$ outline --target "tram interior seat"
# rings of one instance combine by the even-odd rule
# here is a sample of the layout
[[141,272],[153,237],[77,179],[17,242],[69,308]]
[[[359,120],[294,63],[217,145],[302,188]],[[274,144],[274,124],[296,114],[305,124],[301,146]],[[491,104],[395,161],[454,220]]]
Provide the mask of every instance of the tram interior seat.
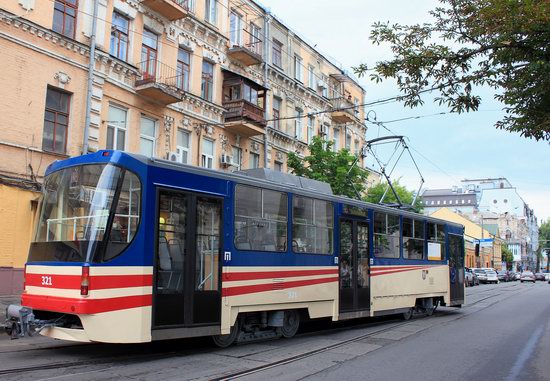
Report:
[[173,270],[172,261],[170,254],[169,244],[165,237],[159,237],[159,248],[158,252],[159,258],[159,265],[160,269],[158,272],[159,278],[159,286],[164,289],[175,290],[177,289],[178,277]]

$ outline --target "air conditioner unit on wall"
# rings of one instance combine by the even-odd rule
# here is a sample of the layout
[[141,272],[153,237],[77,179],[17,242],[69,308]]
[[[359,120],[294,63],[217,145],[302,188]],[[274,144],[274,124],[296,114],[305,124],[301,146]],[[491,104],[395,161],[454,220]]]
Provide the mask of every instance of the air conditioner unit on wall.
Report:
[[231,155],[226,154],[222,154],[220,159],[220,163],[223,165],[228,166],[235,165],[234,161],[233,160],[233,156]]
[[171,161],[176,162],[180,162],[182,161],[181,154],[178,152],[169,152],[168,155],[168,160]]

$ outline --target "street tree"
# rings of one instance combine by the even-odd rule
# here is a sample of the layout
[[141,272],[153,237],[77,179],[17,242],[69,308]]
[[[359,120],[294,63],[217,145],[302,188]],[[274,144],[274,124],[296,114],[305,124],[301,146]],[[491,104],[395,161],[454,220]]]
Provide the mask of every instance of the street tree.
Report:
[[356,161],[356,157],[347,150],[333,151],[333,141],[325,141],[316,135],[309,146],[309,155],[303,158],[292,152],[288,154],[288,166],[295,175],[301,176],[325,182],[331,185],[333,193],[337,195],[343,195],[352,198],[356,198],[356,190],[361,195],[365,192],[366,186],[366,182],[369,172],[358,165],[353,165]]
[[[550,140],[550,0],[438,0],[441,4],[429,13],[434,18],[431,23],[404,25],[377,22],[369,38],[376,44],[390,43],[394,58],[379,62],[372,68],[371,80],[378,82],[394,77],[402,94],[399,98],[406,106],[413,107],[424,105],[423,94],[430,92],[436,93],[435,101],[448,107],[453,112],[459,113],[478,110],[482,100],[476,93],[480,86],[490,86],[496,90],[495,98],[505,105],[506,116],[496,123],[496,127],[539,140]],[[361,76],[371,70],[367,65],[362,64],[353,69]]]
[[543,254],[547,255],[547,270],[550,270],[550,219],[549,219],[542,223],[539,229],[539,245],[541,249]]
[[507,266],[507,269],[510,270],[512,269],[513,261],[513,255],[512,251],[508,248],[509,247],[505,244],[501,246],[501,255],[502,261],[506,262]]
[[[366,201],[373,203],[379,203],[381,200],[386,191],[386,195],[383,201],[385,203],[396,203],[397,200],[391,189],[387,189],[388,185],[387,183],[380,183],[372,187],[367,190],[367,194]],[[393,187],[399,198],[404,205],[412,205],[414,198],[414,192],[409,190],[403,185],[399,184],[399,179],[392,182]],[[423,209],[420,203],[420,199],[418,198],[415,205],[413,205],[413,210],[419,213],[421,213]]]

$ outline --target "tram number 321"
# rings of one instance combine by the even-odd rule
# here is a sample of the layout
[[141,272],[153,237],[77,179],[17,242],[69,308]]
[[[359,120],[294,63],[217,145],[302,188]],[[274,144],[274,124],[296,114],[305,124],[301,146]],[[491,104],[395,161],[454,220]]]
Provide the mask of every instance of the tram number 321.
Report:
[[52,277],[50,276],[42,276],[42,285],[45,286],[51,286],[52,284]]

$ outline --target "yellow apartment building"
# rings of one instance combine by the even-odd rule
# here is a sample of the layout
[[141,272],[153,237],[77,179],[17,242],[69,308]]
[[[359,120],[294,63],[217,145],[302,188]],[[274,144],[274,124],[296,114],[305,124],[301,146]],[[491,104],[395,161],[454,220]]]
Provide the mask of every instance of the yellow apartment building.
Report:
[[[490,232],[459,214],[447,208],[440,208],[430,215],[430,216],[452,222],[462,224],[465,228],[464,238],[466,251],[465,266],[472,268],[487,268],[491,267],[497,270],[502,270],[502,248],[503,240],[491,234]],[[479,240],[485,238],[493,238],[493,243],[492,247],[480,247],[478,256],[475,255],[475,240]]]
[[[0,47],[3,69],[0,74],[0,282],[0,294],[18,293],[21,289],[23,268],[32,234],[34,213],[44,171],[52,161],[101,149],[118,149],[226,171],[262,167],[285,171],[288,152],[306,155],[308,142],[316,135],[335,141],[335,149],[346,148],[356,155],[360,154],[366,135],[363,107],[365,92],[354,79],[260,5],[248,0],[0,0]],[[95,45],[92,59],[92,39]]]

